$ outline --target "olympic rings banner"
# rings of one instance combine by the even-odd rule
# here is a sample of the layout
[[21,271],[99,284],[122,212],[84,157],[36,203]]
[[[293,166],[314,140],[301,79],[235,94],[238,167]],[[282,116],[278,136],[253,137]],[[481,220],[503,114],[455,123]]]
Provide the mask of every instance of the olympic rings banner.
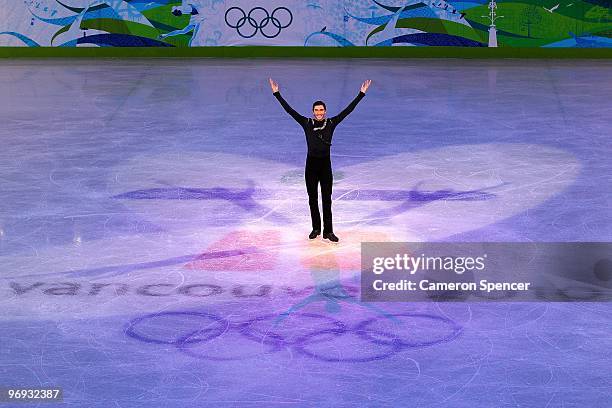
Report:
[[318,46],[339,47],[362,46],[449,46],[472,47],[574,47],[591,48],[612,47],[612,0],[579,0],[560,2],[553,0],[474,0],[460,1],[438,0],[262,0],[258,2],[237,0],[0,0],[0,46],[55,47],[192,47],[219,46]]

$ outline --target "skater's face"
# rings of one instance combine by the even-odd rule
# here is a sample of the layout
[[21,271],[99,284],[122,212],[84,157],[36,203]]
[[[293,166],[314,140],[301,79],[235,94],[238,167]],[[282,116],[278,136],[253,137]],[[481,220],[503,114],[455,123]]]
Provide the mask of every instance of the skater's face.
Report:
[[313,115],[316,120],[323,120],[325,117],[326,110],[324,106],[322,105],[315,105],[313,108]]

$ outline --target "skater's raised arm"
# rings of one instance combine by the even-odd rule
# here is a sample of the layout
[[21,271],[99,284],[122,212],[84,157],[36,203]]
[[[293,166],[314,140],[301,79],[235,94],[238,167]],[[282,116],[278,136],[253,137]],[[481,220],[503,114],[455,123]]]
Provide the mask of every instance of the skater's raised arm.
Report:
[[365,93],[369,87],[372,81],[370,80],[365,80],[361,86],[359,94],[355,98],[346,108],[332,119],[335,125],[339,124],[344,118],[350,114],[365,95]]
[[269,78],[270,85],[272,89],[274,95],[286,112],[290,114],[301,126],[309,119],[301,115],[290,106],[280,94],[278,83]]

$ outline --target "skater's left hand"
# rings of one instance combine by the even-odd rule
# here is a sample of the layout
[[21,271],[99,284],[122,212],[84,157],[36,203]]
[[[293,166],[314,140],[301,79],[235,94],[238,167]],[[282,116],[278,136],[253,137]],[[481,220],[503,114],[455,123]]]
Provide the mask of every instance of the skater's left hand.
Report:
[[365,80],[361,86],[361,92],[365,93],[369,87],[372,81],[370,80]]

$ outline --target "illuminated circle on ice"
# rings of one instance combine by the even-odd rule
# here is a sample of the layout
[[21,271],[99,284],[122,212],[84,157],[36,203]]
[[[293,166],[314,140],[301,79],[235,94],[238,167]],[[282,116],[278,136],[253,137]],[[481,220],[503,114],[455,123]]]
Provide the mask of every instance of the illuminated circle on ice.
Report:
[[[78,314],[112,314],[133,302],[133,288],[152,283],[168,283],[177,287],[194,282],[226,285],[226,290],[217,300],[231,300],[233,285],[243,284],[289,286],[299,289],[337,279],[345,280],[357,271],[360,241],[417,241],[440,240],[453,235],[487,226],[533,208],[567,188],[576,179],[580,165],[571,154],[549,146],[520,144],[482,144],[453,146],[388,156],[337,168],[346,176],[334,186],[334,230],[341,240],[338,246],[305,239],[311,225],[304,185],[288,185],[282,182],[282,176],[299,168],[274,161],[248,156],[201,152],[174,154],[142,155],[111,169],[112,178],[109,182],[109,197],[139,216],[161,227],[163,232],[115,236],[69,245],[37,249],[36,255],[20,254],[3,258],[7,270],[17,271],[17,275],[5,275],[4,280],[22,277],[19,271],[28,271],[26,285],[33,279],[51,283],[60,276],[63,281],[83,282],[83,289],[95,281],[130,282],[131,294],[118,297],[112,302],[102,302],[95,311],[83,307],[83,296],[64,297],[61,304]],[[223,270],[223,265],[237,265],[231,260],[221,260],[221,256],[243,256],[239,261],[242,269],[256,268],[257,260],[242,248],[229,246],[223,252],[215,243],[225,242],[237,231],[255,237],[260,231],[271,231],[274,242],[252,242],[252,250],[266,256],[266,270],[259,273]],[[144,312],[178,300],[176,295],[139,298],[139,309]],[[5,303],[7,315],[29,313],[10,300]],[[27,296],[44,293],[42,287],[30,290]],[[211,250],[219,260],[212,262],[207,254]],[[172,288],[160,287],[153,289],[162,292]]]

